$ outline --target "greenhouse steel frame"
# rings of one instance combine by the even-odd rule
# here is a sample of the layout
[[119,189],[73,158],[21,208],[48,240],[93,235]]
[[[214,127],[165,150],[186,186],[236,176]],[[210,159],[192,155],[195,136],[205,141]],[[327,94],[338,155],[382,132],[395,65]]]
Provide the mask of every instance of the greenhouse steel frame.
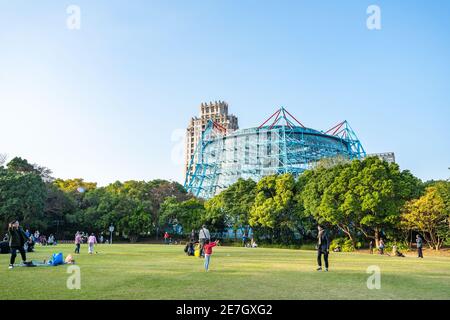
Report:
[[204,131],[192,157],[186,174],[184,187],[189,192],[198,197],[209,199],[241,178],[258,181],[265,176],[275,174],[291,173],[296,177],[306,170],[312,168],[320,159],[342,156],[349,159],[361,159],[365,157],[366,153],[361,143],[347,121],[342,122],[325,132],[307,128],[285,109],[282,107],[257,128],[243,129],[228,133],[225,128],[210,120]]

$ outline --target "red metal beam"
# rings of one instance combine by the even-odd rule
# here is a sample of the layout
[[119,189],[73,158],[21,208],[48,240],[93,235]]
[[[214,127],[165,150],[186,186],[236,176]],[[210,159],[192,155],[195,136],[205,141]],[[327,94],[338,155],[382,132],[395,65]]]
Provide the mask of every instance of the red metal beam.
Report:
[[283,110],[290,116],[299,124],[300,124],[301,127],[305,128],[305,126],[299,121],[290,113],[285,109]]
[[336,125],[324,133],[328,134],[332,131],[334,132],[330,135],[336,135],[336,134],[345,122],[345,121],[342,122]]
[[219,129],[217,130],[221,131],[226,134],[227,132],[227,128],[223,126],[215,121],[213,121],[213,124],[214,128]]
[[273,114],[262,124],[257,128],[260,129],[276,115],[278,116],[278,115],[281,111],[281,109],[278,110]]
[[275,118],[275,119],[270,127],[271,130],[277,122],[279,118],[280,112],[281,114],[281,109],[279,109],[277,114]]

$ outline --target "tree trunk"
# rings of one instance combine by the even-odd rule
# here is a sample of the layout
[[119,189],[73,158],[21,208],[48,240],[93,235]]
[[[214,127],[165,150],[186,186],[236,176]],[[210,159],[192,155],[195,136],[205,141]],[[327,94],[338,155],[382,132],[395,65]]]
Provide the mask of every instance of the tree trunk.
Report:
[[375,245],[377,249],[379,246],[380,236],[379,229],[377,228],[374,229],[374,233]]

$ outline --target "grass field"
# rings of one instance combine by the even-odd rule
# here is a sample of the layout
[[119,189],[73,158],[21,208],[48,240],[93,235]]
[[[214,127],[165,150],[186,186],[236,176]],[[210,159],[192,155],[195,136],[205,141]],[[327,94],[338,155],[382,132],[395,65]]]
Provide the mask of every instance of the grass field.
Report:
[[[422,260],[411,257],[402,258],[356,253],[330,253],[331,268],[329,273],[315,271],[315,251],[272,249],[255,249],[228,247],[219,247],[215,249],[209,274],[203,271],[203,259],[184,256],[183,246],[147,245],[100,245],[96,247],[98,254],[88,255],[86,245],[82,245],[82,254],[75,257],[81,269],[81,290],[70,290],[65,286],[69,275],[66,266],[26,268],[22,267],[8,270],[9,255],[0,255],[0,299],[187,299],[368,299],[450,299],[450,257],[426,257]],[[73,251],[73,245],[62,245],[55,247],[37,247],[37,252],[29,254],[29,260],[46,260],[54,252],[62,251],[65,256]],[[381,290],[369,290],[365,284],[369,275],[366,271],[369,265],[378,265],[381,270]],[[19,255],[16,263],[21,261]]]

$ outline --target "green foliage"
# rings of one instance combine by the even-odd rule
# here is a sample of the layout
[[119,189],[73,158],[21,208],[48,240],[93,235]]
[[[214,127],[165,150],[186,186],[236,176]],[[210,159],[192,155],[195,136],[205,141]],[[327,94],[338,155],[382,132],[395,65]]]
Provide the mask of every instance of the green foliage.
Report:
[[357,232],[361,232],[367,236],[378,240],[382,230],[388,230],[396,227],[400,220],[400,210],[405,202],[419,195],[421,191],[421,182],[407,171],[400,171],[397,164],[385,162],[376,157],[370,157],[361,161],[355,160],[350,163],[339,164],[330,168],[320,167],[307,174],[303,179],[307,179],[301,197],[306,212],[314,216],[319,223],[328,223],[339,228],[353,241]]
[[181,202],[177,201],[176,197],[170,197],[165,200],[161,206],[160,225],[165,226],[171,226],[176,224],[180,224],[183,227],[184,233],[189,234],[193,229],[198,230],[201,228],[205,214],[205,210],[203,201],[198,199],[194,198]]
[[403,225],[408,229],[421,232],[428,244],[437,250],[439,250],[445,242],[447,238],[450,238],[450,204],[449,200],[450,196],[450,182],[438,182],[428,187],[425,193],[422,197],[413,200],[406,203],[403,209]]
[[43,226],[42,220],[46,197],[46,187],[40,176],[33,172],[20,172],[10,169],[5,169],[0,166],[0,218],[4,227],[13,219],[18,219],[28,225]]
[[295,233],[300,234],[303,232],[303,220],[307,219],[303,212],[303,209],[295,196],[297,192],[297,185],[291,173],[281,175],[263,177],[256,185],[256,195],[255,200],[250,212],[249,223],[253,228],[262,228],[270,232],[272,241],[279,241],[283,243],[293,242]]
[[347,238],[336,238],[331,241],[330,246],[330,251],[332,251],[338,247],[340,247],[341,251],[344,252],[352,252],[361,247],[361,243],[356,243],[356,246],[353,242],[353,241]]

